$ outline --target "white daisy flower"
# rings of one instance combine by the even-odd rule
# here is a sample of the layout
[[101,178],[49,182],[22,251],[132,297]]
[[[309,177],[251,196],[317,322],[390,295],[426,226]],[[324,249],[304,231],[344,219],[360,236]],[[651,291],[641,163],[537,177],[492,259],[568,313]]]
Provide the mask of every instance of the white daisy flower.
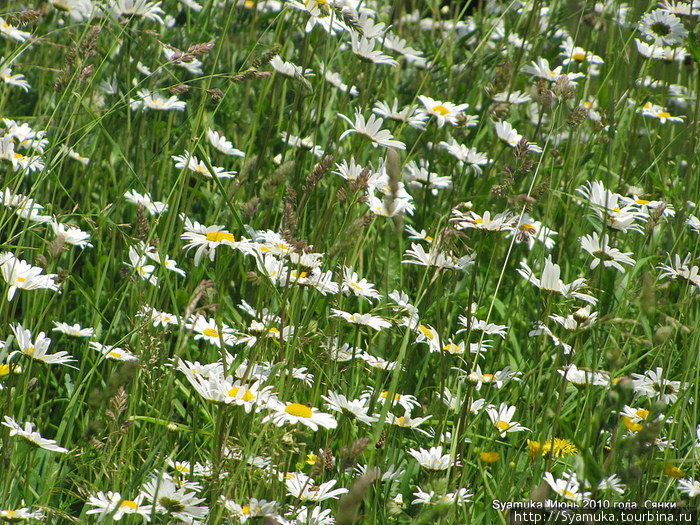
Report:
[[683,122],[685,116],[672,116],[665,107],[654,104],[650,102],[646,102],[640,109],[642,115],[658,119],[661,124],[663,124],[668,121],[673,122]]
[[45,520],[46,516],[37,510],[33,512],[27,507],[23,507],[21,508],[12,510],[8,509],[0,510],[0,521],[5,521],[10,523],[33,520]]
[[196,156],[192,155],[185,149],[184,155],[174,155],[171,157],[175,162],[175,167],[182,169],[186,168],[195,173],[202,175],[206,178],[210,179],[214,177],[221,179],[236,177],[236,172],[232,171],[226,171],[223,167],[219,167],[211,165],[211,171],[207,166],[207,164],[199,160]]
[[226,498],[222,494],[221,500],[225,508],[242,523],[254,518],[267,517],[274,518],[277,508],[277,501],[259,500],[255,498],[250,498],[243,506]]
[[463,111],[469,107],[469,104],[454,104],[450,102],[441,102],[426,96],[421,95],[417,97],[421,101],[425,108],[426,113],[436,118],[438,127],[442,127],[446,123],[452,125],[456,125],[458,122],[458,117],[462,115]]
[[161,327],[166,328],[172,325],[177,326],[179,323],[178,317],[173,314],[162,312],[156,309],[146,305],[145,304],[135,316],[145,318],[155,327]]
[[567,66],[571,63],[581,63],[586,62],[590,64],[603,64],[604,62],[602,58],[583,48],[575,45],[573,40],[569,35],[562,43],[560,46],[562,50],[560,54],[564,59],[562,63]]
[[31,37],[31,33],[19,30],[18,28],[8,23],[4,18],[0,17],[0,36],[9,39],[14,40],[18,42],[23,42]]
[[40,332],[34,340],[30,330],[24,329],[22,325],[18,323],[16,324],[11,324],[10,327],[14,333],[16,342],[19,350],[12,352],[8,357],[8,361],[15,355],[19,353],[32,359],[49,364],[67,364],[76,360],[65,351],[60,351],[53,354],[47,353],[52,340],[45,336],[45,332]]
[[679,395],[688,385],[680,381],[675,381],[669,380],[663,377],[663,370],[660,366],[653,370],[649,370],[642,374],[631,373],[633,387],[636,393],[643,395],[649,398],[658,398],[662,403],[667,404],[673,403],[677,401]]
[[469,148],[463,144],[457,143],[454,139],[451,139],[447,142],[441,141],[439,145],[445,149],[460,162],[463,166],[468,167],[476,176],[481,175],[483,171],[482,167],[488,165],[491,161],[486,154],[478,152],[476,148]]
[[454,466],[458,466],[462,463],[458,460],[453,460],[450,454],[443,454],[442,445],[428,449],[409,449],[408,454],[415,458],[421,466],[429,470],[437,471],[446,470]]
[[588,385],[597,386],[609,386],[611,380],[609,374],[604,371],[592,371],[577,368],[573,363],[558,370],[558,373],[563,376],[565,380],[578,386],[584,386]]
[[296,79],[304,79],[304,77],[314,75],[313,71],[309,69],[305,70],[300,66],[288,61],[284,61],[279,55],[275,55],[270,61],[270,65],[276,72],[288,77]]
[[644,39],[657,45],[664,45],[675,46],[682,43],[685,39],[688,33],[684,27],[681,20],[673,14],[663,9],[656,9],[643,15],[638,27]]
[[429,505],[439,504],[448,505],[463,505],[472,500],[473,495],[467,488],[461,488],[454,492],[439,494],[432,490],[427,492],[422,490],[420,486],[416,486],[416,492],[412,493],[415,499],[410,503],[414,504]]
[[72,325],[62,322],[58,322],[54,321],[53,323],[56,327],[52,331],[58,331],[63,333],[69,336],[76,337],[92,337],[94,334],[94,328],[83,328],[77,323]]
[[634,266],[636,262],[630,256],[633,252],[622,252],[616,248],[613,248],[608,245],[608,234],[603,234],[601,238],[595,232],[590,235],[585,235],[579,238],[582,248],[587,252],[594,257],[590,265],[590,269],[594,269],[602,262],[604,267],[612,267],[623,273],[625,271],[622,264]]
[[149,481],[142,487],[142,491],[153,506],[156,514],[161,514],[169,516],[183,522],[190,523],[198,522],[205,519],[209,511],[208,507],[200,504],[205,502],[204,498],[200,498],[193,492],[183,487],[178,486],[176,482],[163,475],[160,479],[154,478]]
[[[339,73],[334,72],[326,69],[324,75],[325,80],[338,89],[343,92],[348,94],[353,97],[359,95],[359,90],[353,85],[349,85],[344,83]],[[321,67],[325,69],[325,64]]]
[[555,493],[567,500],[581,503],[586,498],[590,497],[590,492],[581,491],[581,486],[574,473],[570,473],[562,479],[555,479],[550,472],[545,472],[544,479]]
[[152,511],[152,505],[141,505],[145,498],[145,494],[141,493],[133,500],[123,499],[120,493],[110,491],[106,493],[101,491],[87,499],[86,506],[95,507],[85,512],[88,514],[97,514],[97,521],[101,521],[111,514],[113,520],[118,521],[125,515],[132,514],[138,514],[148,521]]
[[360,279],[357,273],[352,267],[345,267],[343,270],[343,280],[341,283],[341,289],[345,294],[370,299],[380,299],[381,295],[374,289],[374,284],[369,282],[365,279]]
[[372,113],[366,121],[360,109],[356,109],[354,122],[344,115],[338,114],[339,116],[351,125],[351,129],[347,130],[341,134],[338,140],[341,141],[348,135],[352,133],[357,133],[370,139],[374,147],[381,146],[388,148],[395,148],[405,150],[405,145],[402,141],[395,140],[389,131],[381,129],[383,120]]
[[300,473],[292,477],[285,479],[285,483],[288,495],[292,496],[301,500],[310,501],[322,501],[330,499],[336,499],[341,495],[347,493],[348,489],[342,488],[332,489],[337,484],[337,480],[331,480],[317,485],[312,478]]
[[695,480],[689,478],[685,479],[678,479],[678,490],[690,498],[700,496],[700,481]]
[[409,412],[405,412],[403,416],[397,416],[390,412],[386,416],[386,423],[398,426],[404,428],[414,429],[423,434],[429,435],[429,433],[422,429],[418,428],[420,426],[431,418],[432,414],[425,417],[412,417]]
[[130,352],[122,348],[111,345],[104,345],[98,342],[91,341],[88,345],[93,349],[101,353],[107,358],[119,361],[134,361],[138,360],[138,357]]
[[525,261],[520,262],[521,268],[517,270],[519,274],[540,289],[557,292],[567,298],[573,298],[582,300],[591,304],[597,304],[597,298],[581,292],[586,286],[586,280],[582,278],[577,279],[566,285],[559,277],[561,272],[559,265],[552,262],[550,254],[545,261],[541,279],[536,277]]
[[416,105],[405,106],[403,109],[399,110],[398,105],[398,99],[394,98],[392,105],[390,107],[387,102],[377,101],[374,106],[372,111],[381,117],[407,123],[411,127],[421,130],[425,129],[426,122],[429,116]]
[[238,344],[239,335],[237,331],[223,323],[219,323],[214,319],[208,318],[200,314],[199,314],[185,324],[186,328],[193,331],[195,340],[203,340],[220,348],[222,340],[224,345],[231,346]]
[[674,255],[670,265],[662,264],[658,266],[658,269],[662,271],[658,279],[666,278],[675,279],[683,279],[697,287],[698,292],[700,292],[700,267],[696,265],[691,266],[690,263],[692,256],[689,252],[682,261],[678,254],[674,254]]
[[499,432],[501,437],[505,437],[507,433],[522,431],[528,431],[529,429],[512,420],[515,413],[516,407],[514,406],[509,406],[505,403],[502,403],[498,408],[494,407],[486,408],[486,411],[493,425]]
[[208,128],[207,133],[207,137],[211,145],[220,152],[230,156],[245,157],[245,153],[244,152],[233,147],[233,144],[221,133]]
[[355,31],[350,32],[351,40],[351,44],[352,52],[362,60],[368,62],[381,65],[388,65],[394,67],[398,65],[397,61],[391,57],[383,53],[379,50],[375,50],[375,47],[377,40],[358,35]]
[[123,195],[127,200],[135,204],[143,206],[150,215],[157,215],[167,211],[168,205],[165,203],[157,201],[153,201],[151,196],[149,193],[141,194],[134,190],[129,190]]
[[512,231],[517,216],[508,210],[497,214],[492,217],[490,211],[485,211],[482,216],[471,210],[464,212],[457,209],[453,209],[450,221],[454,222],[456,228],[460,230],[467,229],[475,229],[487,231]]
[[58,446],[56,441],[54,440],[44,438],[36,431],[34,431],[34,423],[26,422],[23,427],[15,420],[8,416],[4,416],[4,421],[2,424],[10,429],[10,437],[15,436],[15,435],[24,439],[33,445],[49,451],[61,453],[67,453],[68,449]]
[[387,371],[391,371],[395,369],[399,364],[395,361],[389,361],[377,356],[372,355],[367,352],[361,352],[363,353],[356,355],[361,359],[371,368],[374,368]]
[[186,102],[180,100],[174,95],[167,98],[158,93],[152,92],[149,90],[145,89],[137,91],[136,98],[130,100],[130,108],[133,110],[137,110],[142,108],[163,111],[184,111],[186,107]]
[[204,256],[208,256],[210,261],[214,262],[216,249],[221,246],[225,246],[236,249],[247,254],[254,254],[254,248],[251,242],[244,238],[238,240],[222,225],[205,226],[195,221],[185,218],[185,232],[180,237],[188,242],[183,249],[187,251],[196,248],[194,259],[195,266],[198,266],[201,260]]
[[597,312],[591,312],[591,305],[586,305],[583,307],[578,309],[572,314],[570,314],[565,317],[555,314],[549,315],[549,318],[562,326],[567,330],[580,330],[589,328],[596,322],[598,314]]
[[50,223],[51,227],[56,235],[57,239],[61,239],[62,242],[79,247],[83,249],[86,247],[93,247],[93,245],[89,242],[90,234],[73,225],[61,224],[54,221]]
[[332,308],[331,307],[332,317],[339,317],[350,323],[367,326],[375,330],[379,331],[385,328],[391,328],[391,323],[381,317],[369,314],[351,313]]
[[24,75],[20,74],[13,74],[10,64],[6,61],[4,57],[0,57],[0,79],[7,85],[18,87],[27,93],[30,89],[30,85],[25,79]]
[[263,423],[270,422],[278,426],[282,426],[286,423],[293,424],[299,423],[306,426],[315,432],[320,427],[332,429],[337,427],[337,421],[330,414],[321,412],[317,409],[310,406],[294,402],[286,403],[275,401],[270,404],[268,408],[274,412],[263,419]]
[[129,246],[129,261],[126,265],[136,270],[136,273],[144,280],[155,286],[158,284],[158,279],[154,274],[156,267],[150,264],[146,264],[148,259],[145,255],[138,252],[134,246]]
[[327,396],[321,396],[326,403],[327,407],[334,412],[340,412],[351,416],[368,425],[378,421],[377,417],[370,415],[369,410],[369,398],[360,397],[359,399],[350,400],[344,395],[333,392],[329,392]]
[[527,65],[522,68],[523,72],[527,73],[533,76],[550,81],[555,82],[561,77],[565,77],[572,85],[576,85],[575,79],[585,77],[585,74],[572,72],[566,73],[562,73],[563,66],[558,66],[552,70],[548,60],[539,56],[536,60],[531,62],[531,64]]
[[475,255],[467,255],[460,258],[455,257],[449,252],[443,252],[437,246],[431,245],[427,253],[421,244],[412,243],[411,248],[406,250],[404,256],[409,258],[402,260],[402,263],[436,267],[439,269],[464,270],[474,263]]
[[[509,123],[505,121],[496,121],[494,124],[496,129],[497,135],[499,139],[505,142],[511,147],[515,147],[519,145],[523,138],[523,135],[519,134],[515,128]],[[538,153],[542,153],[542,148],[531,142],[527,142],[528,150]]]

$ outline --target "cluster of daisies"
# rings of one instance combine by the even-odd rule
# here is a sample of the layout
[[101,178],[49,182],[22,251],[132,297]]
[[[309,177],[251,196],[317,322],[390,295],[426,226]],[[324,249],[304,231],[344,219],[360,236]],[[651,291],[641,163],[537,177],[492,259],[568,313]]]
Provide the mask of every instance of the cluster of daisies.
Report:
[[[650,485],[688,500],[700,496],[700,425],[693,413],[692,356],[665,355],[674,339],[696,331],[699,291],[697,184],[682,179],[692,160],[678,152],[669,181],[620,174],[604,165],[610,143],[626,157],[619,171],[641,169],[642,141],[661,158],[680,142],[699,105],[683,64],[698,62],[697,1],[663,0],[640,9],[616,0],[602,0],[581,8],[587,31],[567,27],[571,7],[534,1],[482,2],[470,16],[445,9],[395,13],[375,0],[176,0],[50,0],[43,8],[0,16],[0,111],[10,115],[0,123],[0,283],[0,451],[13,477],[1,476],[0,522],[46,521],[64,515],[77,522],[241,523],[258,518],[282,525],[331,525],[337,522],[412,523],[421,512],[449,513],[448,523],[463,523],[492,510],[488,498],[528,499],[545,490],[550,502],[636,497],[635,469],[610,466],[628,460],[631,450],[656,469]],[[86,458],[135,426],[158,439],[134,442],[128,483],[93,473]],[[67,415],[85,422],[95,414],[79,396],[120,391],[125,421],[102,441],[66,424]],[[610,100],[605,88],[622,63],[598,37],[604,29],[622,39],[643,73],[627,80],[621,100]],[[68,28],[83,35],[68,46],[62,70],[27,58]],[[662,293],[685,313],[652,322],[618,317],[614,309],[645,309]],[[67,99],[78,92],[82,113],[95,119],[70,127],[60,119]],[[516,491],[502,492],[497,479],[521,477]],[[57,117],[19,117],[50,104]],[[51,97],[44,96],[46,68],[57,74]],[[162,413],[144,396],[158,387]],[[575,419],[594,410],[597,428]],[[53,476],[49,490],[35,489],[36,479]],[[145,133],[121,147],[122,134]],[[258,40],[261,48],[243,56],[240,51]],[[553,398],[540,407],[542,385]],[[148,50],[136,60],[137,37]],[[235,73],[222,57],[236,56]],[[199,27],[215,32],[204,42]],[[256,106],[260,124],[249,123]]]

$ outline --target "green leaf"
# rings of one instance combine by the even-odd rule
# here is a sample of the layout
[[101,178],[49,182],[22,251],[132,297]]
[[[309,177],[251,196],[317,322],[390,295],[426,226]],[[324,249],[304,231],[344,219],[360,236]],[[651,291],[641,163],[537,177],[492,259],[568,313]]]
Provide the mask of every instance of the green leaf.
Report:
[[696,63],[700,63],[700,24],[693,31],[689,33],[687,47],[688,51]]

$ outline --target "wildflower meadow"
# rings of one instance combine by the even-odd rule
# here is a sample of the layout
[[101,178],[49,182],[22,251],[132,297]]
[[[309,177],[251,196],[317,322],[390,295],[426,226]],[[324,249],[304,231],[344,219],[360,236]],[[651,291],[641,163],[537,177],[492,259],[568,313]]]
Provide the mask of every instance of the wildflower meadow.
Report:
[[[0,523],[94,524],[101,523],[315,525],[445,525],[535,523],[517,517],[517,506],[543,507],[539,517],[553,523],[575,523],[591,509],[672,507],[694,511],[700,501],[700,145],[700,0],[394,0],[10,0],[0,3]],[[552,509],[566,507],[570,521],[557,521]]]

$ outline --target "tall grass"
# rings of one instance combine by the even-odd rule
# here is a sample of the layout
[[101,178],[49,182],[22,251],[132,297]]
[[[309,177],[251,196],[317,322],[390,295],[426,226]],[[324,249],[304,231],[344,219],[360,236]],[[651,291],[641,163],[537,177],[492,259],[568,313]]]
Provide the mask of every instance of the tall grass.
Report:
[[[2,123],[0,227],[3,287],[0,291],[0,412],[56,441],[66,453],[40,449],[4,425],[0,433],[0,521],[34,520],[60,524],[117,521],[167,523],[445,523],[508,523],[509,513],[493,508],[498,501],[595,500],[697,503],[699,350],[698,149],[700,58],[696,16],[659,10],[654,2],[515,1],[354,3],[232,2],[86,2],[11,2],[4,7],[0,57],[29,83],[27,91],[6,75],[0,92]],[[382,124],[406,149],[383,147],[360,132],[340,138],[357,111],[368,119],[376,103],[397,101],[424,123],[385,118]],[[32,345],[22,345],[20,323],[34,342],[41,331],[51,338],[48,355],[65,350],[74,360],[60,365],[40,361]],[[328,407],[329,392],[363,400],[370,422]],[[19,259],[44,271],[59,288],[22,289],[32,277],[15,275]],[[375,64],[353,53],[352,44],[365,38],[399,65]],[[144,91],[186,103],[184,110],[158,110],[143,102]],[[123,197],[129,190],[149,195],[168,209],[155,214]],[[75,226],[89,235],[89,247],[56,233],[50,223]],[[440,446],[444,468],[428,468],[417,461],[418,451]],[[486,156],[479,167],[444,147],[452,140]],[[221,132],[241,154],[226,154],[212,145],[207,130]],[[86,338],[53,331],[57,321],[95,330]],[[608,248],[587,253],[580,238],[594,233],[607,239]],[[327,415],[314,430],[289,402]],[[209,246],[197,265],[185,232]],[[317,503],[314,490],[331,481],[339,493]],[[194,387],[218,377],[217,402]],[[560,286],[582,279],[590,303]],[[498,137],[496,123],[509,122],[523,137]],[[432,254],[431,265],[416,264],[414,243]],[[149,309],[169,313],[173,324],[154,325]],[[668,59],[644,57],[637,41],[665,54]],[[621,251],[633,259],[617,269],[607,265]],[[325,80],[325,70],[340,74],[342,89]],[[370,314],[385,327],[368,327],[360,314]],[[274,56],[300,67],[281,72]],[[181,156],[198,166],[179,168],[172,156]],[[415,51],[396,52],[395,35]],[[211,176],[217,166],[236,174],[229,178]],[[533,71],[531,62],[547,58],[547,70]],[[27,138],[19,123],[46,134]],[[440,399],[446,388],[455,397],[451,406]],[[165,267],[167,255],[185,275]],[[515,407],[511,421],[498,409]],[[358,169],[341,177],[351,160]],[[407,229],[426,230],[418,240]],[[427,418],[413,429],[409,418]],[[324,287],[316,278],[331,271]],[[577,49],[561,48],[568,37]],[[653,12],[662,20],[645,25]]]

